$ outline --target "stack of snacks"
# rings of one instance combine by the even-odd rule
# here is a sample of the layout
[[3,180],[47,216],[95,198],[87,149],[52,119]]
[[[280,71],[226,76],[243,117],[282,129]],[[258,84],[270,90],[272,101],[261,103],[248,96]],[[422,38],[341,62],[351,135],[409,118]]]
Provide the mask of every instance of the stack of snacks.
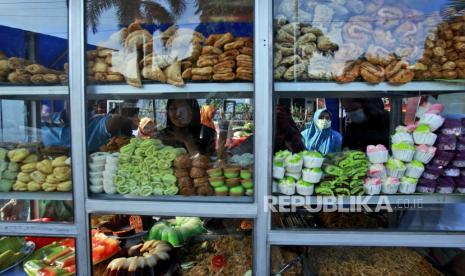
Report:
[[245,194],[248,196],[253,196],[254,192],[254,181],[252,175],[252,169],[250,168],[241,168],[240,174],[241,182],[242,187],[245,189]]
[[225,184],[225,180],[222,168],[212,168],[206,171],[209,177],[209,182],[211,186],[214,190],[215,191],[215,195],[219,196],[223,196],[228,194],[228,188]]
[[380,144],[375,146],[371,145],[367,146],[367,151],[366,151],[370,165],[367,174],[368,177],[365,179],[363,187],[366,194],[371,195],[375,195],[380,193],[382,185],[385,180],[387,176],[386,169],[384,165],[388,160],[388,151],[385,146]]
[[192,161],[188,154],[184,154],[177,157],[176,158],[173,163],[174,168],[174,174],[177,179],[177,183],[181,195],[188,196],[195,195],[196,192],[193,184],[192,180],[189,175],[192,167]]
[[67,83],[68,77],[64,71],[53,70],[39,64],[35,64],[28,60],[17,57],[11,57],[9,58],[0,51],[0,81],[7,81],[16,84],[33,84],[38,85]]
[[17,176],[18,167],[17,163],[7,161],[7,156],[9,152],[9,151],[3,148],[0,148],[0,192],[8,192],[11,190]]
[[204,196],[213,195],[213,190],[209,183],[207,174],[207,170],[210,166],[210,159],[208,156],[197,154],[192,157],[192,167],[189,174],[190,178],[192,178],[193,186],[195,189],[195,194]]
[[336,154],[328,154],[327,161],[323,165],[323,169],[325,173],[325,176],[323,180],[316,189],[316,193],[319,195],[362,195],[364,191],[363,183],[368,171],[369,163],[366,155],[364,152],[356,151],[346,151]]
[[91,193],[100,193],[104,192],[108,194],[116,194],[116,187],[114,182],[118,169],[119,153],[96,152],[90,155],[89,166],[90,171],[89,174],[89,180],[91,184],[89,187]]
[[179,190],[176,184],[176,178],[173,174],[172,164],[176,157],[186,153],[185,149],[165,146],[159,140],[151,139],[146,139],[132,138],[129,144],[120,149],[118,171],[114,181],[116,188],[116,192],[120,194],[128,194],[141,196],[160,195],[173,195],[177,194]]
[[[13,190],[34,192],[42,190],[46,192],[51,192],[55,191],[66,192],[71,191],[72,187],[71,174],[71,160],[66,156],[61,156],[54,159],[45,159],[38,162],[38,157],[32,154],[22,160],[23,164],[21,167],[21,171],[18,175],[16,183],[13,186]],[[30,160],[26,160],[32,156],[31,160]],[[33,162],[26,163],[29,161]]]
[[87,70],[88,80],[94,82],[120,82],[124,81],[124,77],[117,69],[113,67],[113,57],[119,53],[115,50],[99,47],[95,50],[87,51]]
[[103,189],[105,193],[110,194],[115,194],[116,192],[116,187],[114,182],[118,169],[119,157],[119,153],[115,152],[116,153],[107,154],[106,157],[105,168],[102,174],[103,178]]
[[244,187],[241,184],[241,180],[240,176],[241,168],[238,166],[229,166],[223,170],[225,179],[225,183],[229,191],[225,194],[224,189],[225,191],[224,187],[218,187],[222,189],[218,192],[218,188],[215,188],[215,193],[220,193],[220,195],[227,195],[228,194],[232,196],[243,196],[245,191]]

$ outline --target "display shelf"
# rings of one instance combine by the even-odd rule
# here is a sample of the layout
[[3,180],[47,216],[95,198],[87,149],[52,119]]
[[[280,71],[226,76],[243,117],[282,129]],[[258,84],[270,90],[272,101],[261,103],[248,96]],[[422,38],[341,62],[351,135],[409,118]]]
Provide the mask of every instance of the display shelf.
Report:
[[371,231],[316,231],[294,230],[271,230],[268,235],[268,242],[272,245],[290,245],[303,246],[307,245],[318,246],[389,246],[412,247],[423,247],[426,245],[429,247],[461,247],[465,246],[465,240],[463,234],[450,232],[447,233],[415,232]]
[[78,233],[76,226],[71,223],[52,223],[22,222],[6,222],[2,221],[0,224],[0,236],[9,236],[13,235],[18,236],[33,236],[56,237],[75,237]]
[[464,83],[437,81],[414,81],[403,85],[392,85],[388,83],[382,83],[374,85],[364,82],[354,82],[345,84],[341,84],[333,82],[274,82],[274,91],[281,96],[288,96],[291,92],[293,96],[302,95],[306,97],[313,96],[317,97],[322,96],[366,97],[393,97],[397,96],[401,97],[423,95],[435,95],[449,93],[456,93],[465,92],[465,87]]
[[[389,203],[394,208],[411,208],[420,207],[424,205],[437,204],[444,204],[465,203],[465,194],[442,194],[436,193],[434,194],[423,194],[401,195],[375,195],[371,196],[367,195],[361,196],[328,197],[324,196],[311,196],[305,197],[305,202],[301,202],[302,196],[282,196],[285,202],[277,203],[279,205],[286,205],[293,204],[299,206],[303,206],[309,203],[313,204],[328,205],[338,205],[361,204],[365,204],[372,205]],[[276,195],[279,201],[279,195]]]
[[95,194],[88,196],[93,199],[110,200],[131,200],[144,201],[161,202],[159,201],[168,202],[203,202],[207,203],[211,202],[216,203],[253,203],[253,197],[245,196],[236,197],[232,196],[190,196],[188,197],[180,195],[168,196],[140,196],[126,195]]
[[28,97],[41,98],[60,97],[64,97],[68,96],[68,86],[20,86],[4,85],[0,85],[0,98],[17,98]]
[[0,199],[8,199],[29,200],[70,200],[74,199],[72,193],[68,192],[10,192],[6,193],[0,193]]
[[212,97],[219,98],[252,98],[254,87],[253,83],[240,82],[236,83],[189,83],[182,87],[178,87],[167,84],[144,84],[142,88],[133,87],[125,84],[103,85],[89,85],[87,88],[87,96],[91,98],[109,98],[107,97],[130,98],[136,97],[140,98],[157,96],[157,98],[184,98],[188,97],[197,98],[208,98]]
[[152,215],[156,214],[162,216],[190,216],[211,217],[234,218],[255,218],[257,211],[257,207],[254,203],[220,202],[198,202],[178,201],[153,201],[151,202],[138,200],[104,199],[106,200],[89,198],[86,202],[87,212],[92,213],[130,214],[147,215]]

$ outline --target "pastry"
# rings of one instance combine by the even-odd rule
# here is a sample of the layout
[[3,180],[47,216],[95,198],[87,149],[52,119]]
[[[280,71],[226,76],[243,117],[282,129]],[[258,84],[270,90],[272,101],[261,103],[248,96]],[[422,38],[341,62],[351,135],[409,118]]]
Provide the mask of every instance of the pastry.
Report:
[[344,64],[341,74],[339,72],[335,74],[335,80],[340,83],[346,83],[354,81],[356,79],[360,76],[360,66],[361,62],[357,60],[358,61],[349,61]]
[[210,75],[205,76],[203,75],[192,75],[191,79],[194,81],[208,81],[212,79],[212,76]]
[[214,194],[214,191],[212,187],[204,185],[205,186],[203,186],[196,188],[196,191],[197,195],[204,196],[210,196]]
[[168,66],[164,71],[167,81],[167,83],[177,86],[183,86],[184,84],[184,82],[181,76],[181,62],[179,61],[176,62]]
[[404,61],[394,61],[386,67],[386,76],[390,84],[403,84],[409,82],[413,79],[415,73],[408,68],[408,63]]
[[213,46],[217,40],[221,37],[222,37],[222,34],[211,34],[211,36],[210,34],[206,40],[205,39],[204,45],[211,46]]
[[186,154],[185,155],[181,155],[175,158],[173,165],[176,169],[187,169],[191,168],[192,164],[190,157]]
[[215,41],[213,45],[216,47],[220,48],[224,46],[226,44],[233,41],[234,39],[233,35],[232,34],[228,32],[229,33],[224,34]]
[[126,38],[124,46],[128,49],[140,49],[147,42],[153,39],[149,32],[145,30],[140,29],[132,32]]
[[376,84],[381,82],[384,81],[385,74],[384,69],[383,67],[379,65],[375,65],[368,62],[363,62],[360,66],[360,74],[364,80],[372,84]]
[[213,72],[213,67],[209,66],[207,67],[197,68],[193,68],[192,70],[192,74],[195,75],[211,75]]
[[253,56],[253,48],[249,47],[243,47],[239,49],[239,51],[241,54],[250,55],[248,56]]
[[379,46],[371,45],[370,45],[367,50],[365,54],[365,58],[366,58],[368,62],[372,63],[372,64],[385,66],[391,63],[395,58],[395,56],[387,50]]
[[213,76],[213,80],[218,81],[231,81],[235,79],[235,74],[231,72],[229,73],[215,73]]
[[203,177],[206,176],[206,172],[205,169],[200,168],[196,167],[192,167],[190,171],[190,177],[195,178]]
[[213,67],[214,70],[218,70],[226,68],[233,68],[237,65],[236,64],[233,60],[228,60],[217,63]]
[[181,77],[186,80],[187,79],[191,79],[192,77],[192,68],[186,68],[182,73]]
[[190,172],[189,171],[188,169],[177,169],[177,167],[174,171],[174,174],[177,178],[188,177]]
[[202,51],[201,54],[203,55],[212,54],[219,55],[223,53],[223,51],[219,48],[212,46],[207,46],[209,45],[202,47]]
[[146,79],[155,80],[164,83],[166,83],[166,77],[163,71],[158,66],[154,65],[151,65],[144,67],[142,71],[142,76]]
[[206,170],[207,169],[209,168],[209,164],[210,160],[208,156],[203,155],[199,154],[197,154],[197,155],[193,157],[192,164],[193,167],[201,168]]
[[240,48],[240,47],[244,46],[245,42],[241,40],[236,40],[238,41],[231,42],[224,45],[224,50],[228,50]]
[[212,66],[218,63],[218,59],[216,58],[208,58],[200,59],[200,57],[197,61],[197,66],[199,67],[203,67]]

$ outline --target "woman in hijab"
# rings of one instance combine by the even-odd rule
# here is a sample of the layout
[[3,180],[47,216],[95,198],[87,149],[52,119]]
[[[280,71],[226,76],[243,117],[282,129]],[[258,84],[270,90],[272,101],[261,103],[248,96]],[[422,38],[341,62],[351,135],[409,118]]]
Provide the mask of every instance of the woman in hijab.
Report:
[[142,118],[139,124],[137,132],[137,137],[145,139],[153,138],[155,134],[156,128],[155,122],[151,119],[147,117],[143,117],[145,118]]
[[216,136],[215,130],[201,124],[199,106],[196,100],[186,99],[170,99],[167,103],[167,117],[166,128],[160,131],[159,137],[165,145],[177,147],[184,147],[192,155],[199,153],[204,154],[211,155],[215,152]]
[[314,115],[312,123],[309,128],[301,132],[305,145],[308,150],[312,150],[317,151],[323,155],[327,155],[328,153],[341,151],[342,143],[342,137],[340,133],[331,129],[331,123],[332,115],[328,110],[324,109],[318,109]]

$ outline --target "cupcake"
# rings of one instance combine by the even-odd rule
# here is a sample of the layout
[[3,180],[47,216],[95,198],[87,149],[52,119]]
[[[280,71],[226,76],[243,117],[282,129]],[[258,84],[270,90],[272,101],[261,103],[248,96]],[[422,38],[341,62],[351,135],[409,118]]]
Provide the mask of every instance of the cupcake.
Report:
[[214,168],[210,169],[206,171],[209,177],[213,178],[214,177],[219,177],[223,176],[223,172],[221,168]]
[[386,178],[382,184],[382,192],[385,194],[393,194],[397,193],[400,183],[398,178],[394,177],[388,177],[387,180]]
[[306,182],[313,183],[317,183],[321,180],[322,174],[322,170],[319,168],[304,168],[302,174],[302,179]]
[[295,179],[296,180],[300,179],[302,175],[302,172],[293,173],[289,172],[286,172],[285,175],[285,177],[291,177]]
[[322,164],[323,164],[324,158],[319,152],[313,151],[304,151],[303,154],[303,164],[305,168],[321,168]]
[[453,135],[457,136],[461,134],[462,130],[462,120],[460,119],[452,119],[446,118],[440,130],[442,134],[449,135]]
[[420,119],[419,123],[428,125],[433,132],[437,130],[443,124],[445,119],[441,116],[436,114],[430,113],[425,113]]
[[413,194],[416,190],[418,179],[409,177],[402,177],[400,180],[399,192],[403,194]]
[[285,163],[285,167],[287,172],[296,173],[301,172],[302,170],[303,163],[303,159],[301,155],[297,154],[294,154],[286,159]]
[[236,186],[229,189],[229,195],[232,196],[243,196],[245,191],[245,189],[241,186]]
[[404,176],[405,170],[406,172],[406,167],[402,161],[392,158],[390,158],[386,164],[387,174],[390,177],[400,178],[400,177]]
[[443,176],[453,177],[457,177],[460,176],[460,169],[456,167],[452,166],[449,166],[444,168]]
[[240,178],[245,179],[250,179],[252,177],[252,173],[250,169],[242,169],[240,172]]
[[437,181],[436,192],[445,194],[452,193],[455,189],[456,184],[455,183],[454,179],[451,177],[439,177]]
[[254,194],[254,189],[253,188],[251,189],[246,189],[245,195],[246,194],[248,196],[253,196]]
[[224,169],[224,176],[227,178],[238,178],[240,173],[240,167],[229,167]]
[[411,134],[407,132],[402,131],[400,132],[396,132],[391,138],[393,144],[402,143],[414,144],[414,142],[413,138]]
[[297,193],[301,195],[308,196],[312,195],[314,190],[314,184],[309,182],[307,182],[301,179],[301,180],[298,181],[296,185],[296,189]]
[[416,178],[416,179],[420,178],[425,169],[424,165],[420,161],[414,160],[411,163],[407,164],[406,169],[407,167],[406,171],[405,176],[411,178]]
[[423,144],[431,146],[434,145],[435,142],[437,138],[437,135],[431,132],[429,126],[424,124],[418,126],[413,133],[413,137],[415,142],[415,144]]
[[277,160],[273,161],[273,178],[277,179],[281,179],[284,178],[285,172],[284,165],[284,161],[275,161]]
[[229,178],[225,180],[225,182],[226,186],[231,188],[232,187],[240,186],[240,178]]
[[436,148],[432,146],[422,145],[418,145],[414,154],[414,159],[419,161],[425,164],[429,163],[435,155],[436,151]]
[[452,160],[452,165],[459,168],[465,168],[465,152],[457,152],[457,154],[455,156],[453,162]]
[[371,195],[375,195],[380,194],[382,186],[383,181],[379,178],[366,178],[363,186],[365,194]]
[[400,143],[394,144],[393,143],[392,148],[393,157],[401,161],[410,162],[413,158],[415,151],[415,147],[412,145],[408,143],[404,142]]
[[221,177],[215,177],[209,178],[209,182],[211,186],[216,188],[217,187],[224,186],[225,184],[224,177],[220,176]]
[[289,151],[285,150],[282,151],[279,151],[275,153],[273,160],[274,161],[283,162],[284,165],[285,160],[293,154]]
[[278,192],[286,195],[294,195],[295,193],[296,187],[296,183],[295,179],[291,177],[287,177],[279,181],[278,186]]
[[425,171],[423,172],[422,177],[431,180],[435,180],[440,176],[442,175],[444,170],[443,167],[434,165],[432,164],[430,164],[425,167]]
[[437,184],[436,180],[433,180],[424,178],[420,178],[418,181],[417,186],[417,192],[424,193],[432,193],[435,191]]
[[228,187],[224,186],[219,186],[221,187],[215,187],[214,189],[216,197],[217,196],[227,196],[228,194]]
[[457,138],[455,135],[448,135],[440,134],[438,137],[436,144],[436,146],[438,149],[439,150],[456,150]]
[[387,162],[388,158],[388,151],[384,145],[379,144],[375,146],[371,145],[367,146],[366,152],[369,160],[372,163],[378,164]]
[[383,179],[387,177],[386,173],[386,169],[384,165],[382,164],[371,164],[369,167],[367,174],[368,177],[373,178],[379,178]]
[[457,178],[455,178],[456,187],[456,191],[460,193],[465,193],[465,176],[461,175],[463,176],[461,176]]
[[435,159],[434,157],[431,163],[437,166],[446,166],[453,160],[455,156],[455,152],[453,151],[440,151],[438,150],[435,155]]
[[242,186],[246,189],[249,189],[253,188],[254,184],[253,179],[243,179],[240,181]]

